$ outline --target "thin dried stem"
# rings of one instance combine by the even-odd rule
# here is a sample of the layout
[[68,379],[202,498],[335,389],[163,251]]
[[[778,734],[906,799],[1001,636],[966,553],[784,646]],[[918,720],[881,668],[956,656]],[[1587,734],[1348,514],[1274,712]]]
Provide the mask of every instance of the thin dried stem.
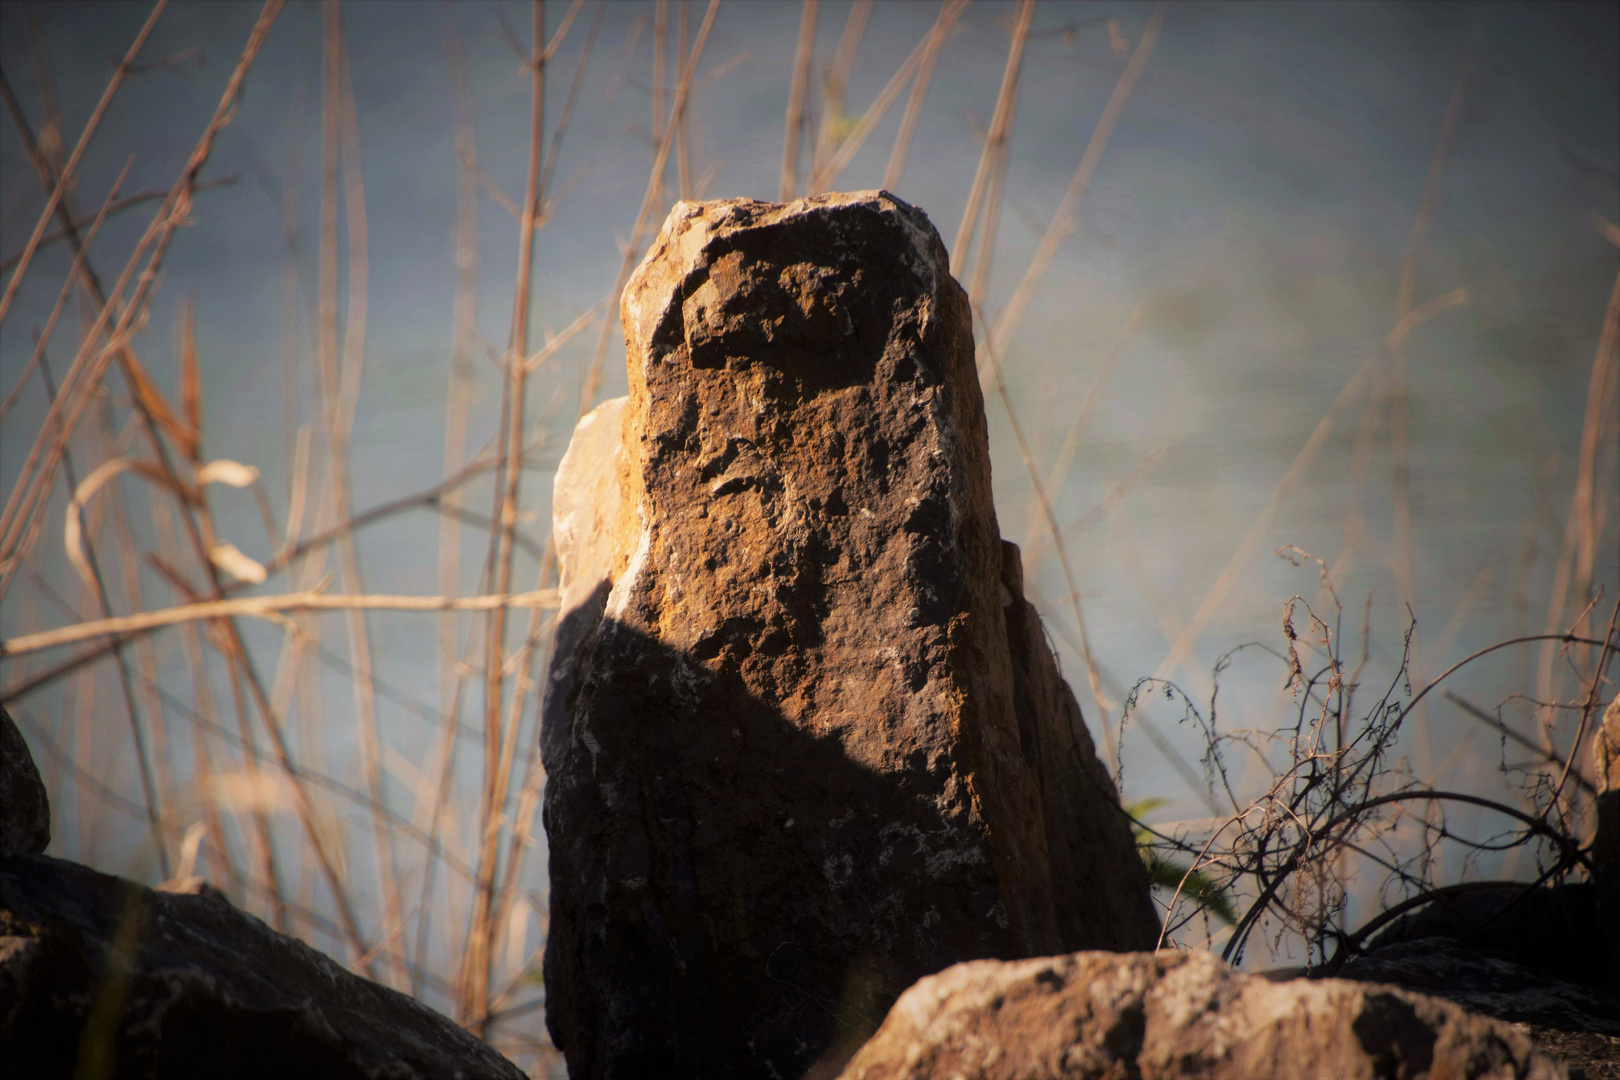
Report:
[[[500,531],[491,535],[490,559],[498,595],[510,591],[521,464],[521,447],[525,413],[530,280],[544,128],[544,6],[542,0],[532,0],[531,122],[526,190],[519,236],[519,259],[508,353],[503,428],[507,440],[502,449],[504,484],[498,485],[494,516]],[[472,920],[463,954],[459,1017],[482,1034],[487,1028],[487,1006],[492,930],[488,918],[494,892],[505,775],[500,768],[502,675],[505,657],[506,609],[502,606],[492,611],[486,634],[485,730],[485,772],[477,880]],[[656,53],[661,56],[663,38],[656,40]]]
[[384,610],[417,612],[488,611],[510,608],[553,607],[559,602],[556,590],[551,589],[512,594],[495,594],[471,596],[331,595],[314,590],[266,596],[210,600],[112,618],[82,622],[61,628],[21,635],[0,641],[0,656],[9,657],[104,636],[121,635],[193,621],[240,617],[262,618],[279,623],[273,616],[292,611],[317,611]]
[[[3,295],[0,295],[0,324],[4,321],[25,276],[33,255],[39,248],[46,228],[73,180],[79,161],[112,100],[133,66],[135,60],[167,4],[167,0],[158,0],[123,58],[115,69],[49,195]],[[5,95],[9,107],[15,107],[15,99],[7,85]],[[64,221],[64,226],[71,232],[72,222],[69,214]]]
[[1121,74],[1094,128],[1070,182],[1019,284],[991,330],[998,352],[1005,353],[1028,305],[1063,241],[1076,231],[1078,206],[1090,182],[1120,115],[1157,43],[1162,28],[1164,5],[1156,5],[1129,63]]
[[[912,84],[906,107],[885,171],[881,187],[891,191],[898,187],[916,131],[935,67],[955,21],[954,15],[951,26],[941,26],[941,21],[937,20],[935,30],[928,39],[925,51]],[[954,0],[943,0],[942,6],[949,6]]]
[[832,187],[909,80],[914,80],[929,54],[937,55],[937,42],[942,42],[971,0],[945,0],[935,24],[896,71],[853,128],[829,155],[825,164],[812,177],[808,193],[819,193]]
[[818,0],[803,0],[789,96],[784,122],[784,142],[778,194],[779,201],[785,202],[794,198],[797,186],[798,156],[806,126],[806,99],[808,95],[818,11]]
[[[1395,534],[1395,573],[1400,600],[1414,611],[1417,606],[1412,527],[1410,465],[1408,430],[1409,395],[1404,341],[1393,341],[1389,347],[1390,440]],[[1445,111],[1403,257],[1396,312],[1396,322],[1408,317],[1413,307],[1418,259],[1438,208],[1445,163],[1465,99],[1478,32],[1468,46]],[[1426,709],[1415,718],[1414,742],[1417,766],[1421,774],[1428,777],[1432,771],[1432,750]],[[1412,677],[1421,683],[1424,674],[1420,636],[1413,634],[1410,659]]]
[[[972,244],[992,175],[1006,145],[1010,132],[1019,83],[1023,55],[1036,0],[1020,0],[998,97],[967,200],[962,219],[951,252],[953,274],[961,276]],[[981,299],[970,292],[970,299]]]
[[[665,136],[659,143],[645,193],[627,244],[611,295],[616,297],[621,294],[640,252],[642,239],[657,201],[661,178],[671,147],[670,128],[666,127]],[[683,68],[672,108],[677,113],[683,110],[692,85],[694,73],[719,8],[720,0],[710,0],[691,51]],[[606,318],[581,390],[579,415],[583,416],[593,405],[600,383],[601,369],[615,322],[610,316]]]
[[853,0],[831,63],[822,78],[823,106],[812,154],[810,195],[816,193],[814,178],[824,173],[827,161],[842,139],[845,122],[845,107],[848,89],[858,48],[871,14],[873,0]]

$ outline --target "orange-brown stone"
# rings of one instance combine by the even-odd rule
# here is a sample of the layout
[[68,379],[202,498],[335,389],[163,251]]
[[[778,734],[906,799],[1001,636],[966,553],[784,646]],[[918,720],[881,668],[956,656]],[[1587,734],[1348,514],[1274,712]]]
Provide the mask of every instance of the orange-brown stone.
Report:
[[1158,929],[1126,821],[1017,582],[1016,549],[1003,550],[992,504],[987,436],[968,305],[926,216],[884,192],[863,192],[774,205],[743,200],[677,205],[621,300],[631,393],[585,418],[559,470],[554,511],[564,600],[542,722],[552,907],[545,966],[549,1026],[575,1077],[800,1075],[818,1059],[852,1053],[908,984],[959,959],[1024,957],[1078,948],[1151,948]]

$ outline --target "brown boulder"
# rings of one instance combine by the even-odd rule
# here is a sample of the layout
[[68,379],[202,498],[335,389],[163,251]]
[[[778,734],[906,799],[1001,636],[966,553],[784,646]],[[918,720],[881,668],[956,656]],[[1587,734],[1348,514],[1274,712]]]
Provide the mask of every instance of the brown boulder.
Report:
[[920,211],[875,191],[774,205],[741,200],[677,206],[622,299],[631,393],[585,419],[557,475],[554,512],[564,600],[542,723],[553,906],[545,962],[549,1027],[574,1076],[797,1076],[825,1053],[837,1061],[872,1031],[896,996],[916,978],[963,958],[1028,956],[1074,948],[1150,948],[1158,932],[1146,878],[1115,796],[1018,583],[1016,549],[1003,552],[991,498],[988,446],[968,308],[936,233]]
[[1206,952],[1120,954],[1092,952],[1011,962],[981,961],[960,964],[916,984],[899,999],[881,1028],[840,1074],[842,1080],[1046,1080],[1253,1080],[1257,1078],[1377,1078],[1391,1080],[1494,1078],[1521,1080],[1568,1076],[1562,1064],[1535,1049],[1526,1034],[1443,1001],[1398,989],[1337,980],[1275,982],[1237,972]]

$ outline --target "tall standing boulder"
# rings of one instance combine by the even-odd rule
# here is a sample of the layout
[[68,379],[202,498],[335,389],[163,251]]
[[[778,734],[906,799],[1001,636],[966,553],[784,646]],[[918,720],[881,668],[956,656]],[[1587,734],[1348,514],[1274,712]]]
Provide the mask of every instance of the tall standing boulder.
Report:
[[797,1077],[816,1062],[846,1058],[911,982],[960,959],[1031,956],[1082,948],[1151,948],[1158,931],[1145,876],[1119,805],[1022,591],[1016,549],[999,541],[969,307],[925,215],[882,191],[772,204],[744,200],[678,204],[621,299],[631,393],[584,418],[558,471],[553,508],[564,600],[542,722],[552,909],[545,963],[549,1027],[575,1078],[663,1075]]

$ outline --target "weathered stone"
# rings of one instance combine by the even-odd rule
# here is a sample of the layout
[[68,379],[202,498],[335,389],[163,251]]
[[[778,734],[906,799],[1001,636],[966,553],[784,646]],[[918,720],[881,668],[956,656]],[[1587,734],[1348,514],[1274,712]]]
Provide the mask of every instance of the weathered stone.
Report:
[[1620,695],[1608,704],[1592,740],[1592,749],[1597,825],[1590,850],[1594,865],[1593,881],[1596,892],[1597,921],[1606,946],[1609,989],[1620,993]]
[[1541,887],[1509,882],[1480,882],[1454,886],[1437,894],[1432,902],[1399,916],[1367,943],[1365,955],[1352,958],[1339,975],[1391,946],[1431,938],[1453,939],[1469,951],[1505,960],[1558,980],[1602,987],[1607,981],[1607,957],[1602,949],[1593,949],[1593,942],[1601,939],[1600,921],[1595,910],[1595,891],[1590,883],[1580,882]]
[[1157,944],[1159,925],[1145,883],[1145,876],[1125,818],[1120,812],[1118,794],[1097,754],[1074,694],[1061,675],[1035,607],[1024,599],[1021,557],[1017,545],[1003,541],[1003,595],[1016,710],[1025,759],[1039,783],[1062,950],[1151,948]]
[[130,1078],[273,1078],[330,1077],[402,1080],[457,1077],[520,1080],[522,1072],[486,1044],[446,1018],[402,994],[348,972],[321,954],[233,907],[211,890],[195,896],[161,892],[42,855],[0,855],[0,1077],[97,1075]]
[[43,852],[50,842],[50,812],[46,790],[24,739],[10,716],[0,706],[0,854],[15,853],[30,854]]
[[1444,936],[1396,942],[1348,961],[1337,973],[1344,979],[1391,984],[1448,999],[1475,1011],[1508,1021],[1595,1032],[1620,1038],[1620,998],[1599,988],[1518,963],[1497,952],[1474,947]]
[[542,723],[553,906],[545,961],[549,1027],[574,1076],[798,1076],[819,1057],[836,1063],[870,1033],[905,985],[958,959],[1029,956],[1072,948],[1150,948],[1158,933],[1147,881],[1114,794],[1018,583],[1016,549],[1003,553],[991,499],[988,447],[967,304],[936,234],[919,210],[879,192],[819,197],[781,206],[741,200],[677,206],[622,299],[631,394],[585,418],[558,472],[554,511],[564,605]]
[[979,961],[957,965],[919,982],[901,997],[878,1032],[843,1070],[842,1080],[1029,1080],[1033,1078],[1120,1080],[1244,1080],[1267,1078],[1554,1078],[1568,1075],[1561,1063],[1535,1049],[1526,1034],[1443,1001],[1398,989],[1337,980],[1275,982],[1235,971],[1206,952],[1120,954],[1090,952],[1013,962]]

